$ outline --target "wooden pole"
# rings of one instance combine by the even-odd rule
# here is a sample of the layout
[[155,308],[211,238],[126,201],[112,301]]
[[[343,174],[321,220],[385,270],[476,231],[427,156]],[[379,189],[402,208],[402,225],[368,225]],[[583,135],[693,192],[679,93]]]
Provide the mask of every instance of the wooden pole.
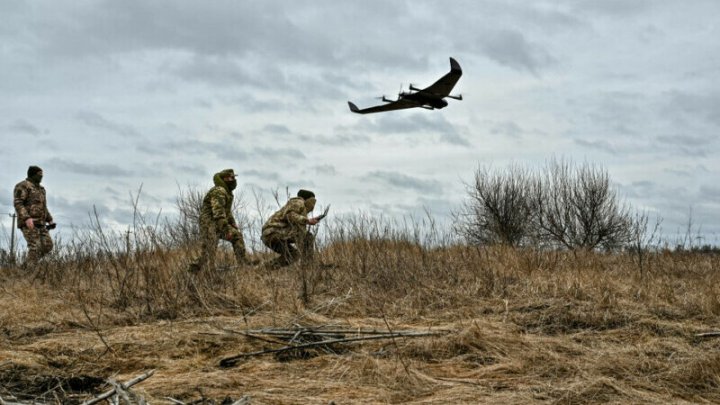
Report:
[[16,214],[12,213],[14,214],[8,214],[10,215],[12,219],[12,223],[10,231],[11,238],[10,241],[10,259],[11,263],[15,264],[15,234],[16,218]]

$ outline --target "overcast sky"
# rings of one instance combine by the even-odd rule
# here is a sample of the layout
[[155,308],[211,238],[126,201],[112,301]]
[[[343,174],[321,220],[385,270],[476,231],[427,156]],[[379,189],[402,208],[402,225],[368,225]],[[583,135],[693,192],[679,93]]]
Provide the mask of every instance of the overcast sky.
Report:
[[[365,212],[395,217],[429,211],[442,221],[465,197],[463,182],[469,182],[479,164],[502,168],[512,163],[535,168],[554,156],[605,166],[622,197],[635,207],[663,217],[663,233],[683,232],[690,217],[710,243],[716,243],[720,227],[720,130],[720,3],[714,0],[664,1],[619,0],[571,1],[265,1],[87,0],[70,1],[1,0],[0,5],[0,193],[1,226],[9,228],[13,188],[32,163],[43,167],[50,208],[59,224],[82,226],[95,205],[103,221],[121,228],[133,220],[130,198],[142,184],[141,209],[172,214],[179,188],[209,188],[213,172],[233,167],[251,204],[253,191],[266,197],[271,190],[309,188],[316,192],[320,205],[331,203],[335,213]],[[348,111],[348,99],[363,108],[380,102],[373,97],[394,96],[403,85],[428,86],[449,70],[449,56],[456,58],[465,72],[454,90],[465,98],[437,111],[417,109],[361,116]]]

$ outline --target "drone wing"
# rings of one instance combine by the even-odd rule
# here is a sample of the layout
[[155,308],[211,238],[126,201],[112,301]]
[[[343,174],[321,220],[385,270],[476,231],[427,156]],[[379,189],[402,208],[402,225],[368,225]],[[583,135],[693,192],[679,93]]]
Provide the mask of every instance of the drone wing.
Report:
[[426,95],[432,97],[439,98],[443,98],[448,96],[459,79],[462,75],[462,70],[458,62],[454,58],[450,57],[451,70],[445,75],[430,86],[417,92],[416,94]]
[[421,105],[411,100],[403,99],[399,99],[399,100],[384,104],[366,108],[364,109],[360,109],[353,103],[349,101],[348,102],[349,107],[352,112],[360,114],[364,114],[380,112],[420,107]]

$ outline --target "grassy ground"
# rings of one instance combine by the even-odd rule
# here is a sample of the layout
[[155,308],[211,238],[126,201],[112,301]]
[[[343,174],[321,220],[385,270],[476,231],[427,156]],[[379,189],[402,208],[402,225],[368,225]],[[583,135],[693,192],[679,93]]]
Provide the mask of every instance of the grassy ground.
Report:
[[[107,390],[106,378],[124,381],[154,368],[155,375],[132,388],[153,403],[169,403],[168,396],[183,401],[236,399],[249,394],[252,404],[445,403],[720,403],[720,339],[695,337],[696,333],[720,330],[720,258],[712,255],[664,252],[645,256],[642,265],[632,254],[575,253],[452,246],[430,249],[409,241],[360,238],[331,243],[319,251],[319,261],[333,266],[292,267],[279,270],[252,267],[221,270],[213,274],[190,275],[186,270],[191,251],[158,247],[127,255],[64,255],[27,274],[3,268],[0,283],[0,397],[36,398],[48,401],[77,402]],[[425,331],[448,330],[446,335],[418,338],[399,338],[336,346],[337,354],[311,351],[306,359],[268,355],[249,358],[231,369],[218,367],[221,358],[278,346],[235,333],[246,329],[287,328],[294,325]]]

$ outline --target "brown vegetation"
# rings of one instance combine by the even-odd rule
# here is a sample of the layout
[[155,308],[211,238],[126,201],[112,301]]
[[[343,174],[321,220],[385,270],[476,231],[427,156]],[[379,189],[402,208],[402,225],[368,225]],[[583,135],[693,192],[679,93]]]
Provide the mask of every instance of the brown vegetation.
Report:
[[[87,246],[70,248],[30,274],[3,267],[0,279],[0,395],[73,403],[108,390],[107,377],[124,381],[153,368],[156,374],[132,389],[155,403],[168,396],[182,401],[236,399],[249,394],[252,404],[335,403],[677,403],[720,402],[720,339],[699,339],[695,334],[720,328],[720,257],[711,254],[666,252],[662,254],[645,253],[641,272],[636,254],[610,254],[438,244],[431,248],[413,238],[381,231],[352,237],[335,233],[319,252],[319,264],[277,270],[225,267],[212,274],[191,275],[186,270],[192,250],[157,242],[142,244],[142,248],[103,251],[86,237]],[[301,359],[268,355],[249,358],[233,368],[219,368],[220,358],[277,346],[271,343],[249,338],[233,331],[294,325],[322,325],[389,330],[452,330],[447,335],[414,339],[381,340],[347,345],[335,355],[322,352]]]

